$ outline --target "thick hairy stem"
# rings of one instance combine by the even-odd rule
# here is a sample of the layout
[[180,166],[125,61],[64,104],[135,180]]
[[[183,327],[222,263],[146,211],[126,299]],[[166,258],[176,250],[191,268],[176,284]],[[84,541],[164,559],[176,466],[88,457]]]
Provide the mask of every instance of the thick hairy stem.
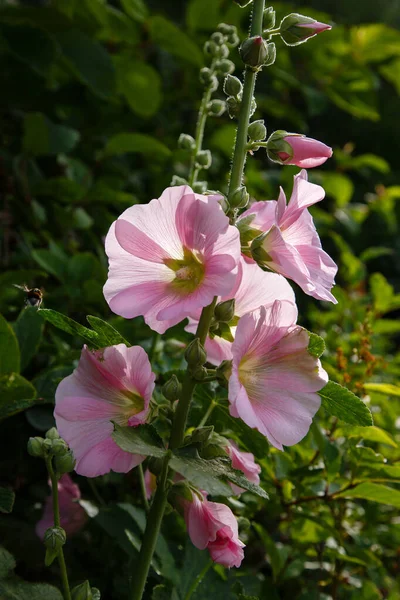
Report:
[[[247,133],[249,124],[252,99],[253,99],[256,77],[257,73],[250,69],[246,68],[244,79],[242,101],[240,107],[237,132],[231,170],[228,195],[235,191],[242,183],[243,175],[247,152]],[[263,30],[263,13],[265,6],[265,0],[254,0],[251,28],[251,36],[262,36]]]

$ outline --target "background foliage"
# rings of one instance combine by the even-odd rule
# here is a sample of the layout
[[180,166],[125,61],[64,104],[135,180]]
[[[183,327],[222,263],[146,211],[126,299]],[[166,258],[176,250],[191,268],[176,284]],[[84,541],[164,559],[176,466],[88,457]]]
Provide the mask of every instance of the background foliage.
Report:
[[[87,327],[86,313],[106,319],[131,342],[150,348],[153,336],[141,319],[126,322],[110,313],[102,295],[107,266],[102,242],[110,224],[127,206],[159,196],[174,174],[185,176],[188,165],[187,153],[176,148],[180,132],[193,133],[201,91],[197,70],[203,65],[202,44],[220,21],[236,25],[244,37],[249,15],[230,0],[148,1],[64,0],[0,2],[0,209],[1,213],[0,336],[0,479],[0,530],[5,549],[0,552],[0,597],[59,599],[57,566],[44,568],[44,549],[33,530],[48,491],[44,465],[26,454],[27,437],[41,434],[52,425],[52,406],[56,384],[72,370],[82,344],[81,338],[56,329],[35,311],[23,308],[23,293],[11,284],[26,284],[45,288],[45,307],[61,311]],[[305,133],[334,146],[334,156],[323,169],[310,171],[311,180],[324,186],[328,197],[313,213],[326,250],[339,262],[337,306],[322,305],[296,290],[304,326],[324,337],[327,347],[323,360],[332,380],[345,384],[368,402],[376,421],[373,429],[347,426],[321,410],[310,434],[302,443],[281,453],[269,448],[264,438],[229,416],[223,398],[214,412],[217,430],[241,439],[262,465],[262,486],[270,495],[269,502],[248,493],[228,501],[240,518],[241,536],[247,544],[246,559],[239,571],[213,568],[191,598],[259,598],[304,600],[361,598],[371,600],[400,598],[400,465],[398,405],[400,356],[397,352],[400,301],[399,172],[400,12],[397,0],[353,2],[312,0],[276,3],[279,18],[294,10],[336,25],[333,30],[295,49],[279,45],[277,62],[259,77],[256,118],[265,118],[270,132],[276,128]],[[85,529],[67,542],[66,555],[72,585],[88,578],[105,599],[126,598],[126,579],[132,568],[144,520],[135,470],[125,477],[113,473],[91,482],[76,476],[90,517]],[[183,523],[174,512],[167,516],[147,594],[155,599],[171,598],[168,590],[175,585],[174,600],[188,598],[189,588],[208,558],[187,543]],[[214,153],[208,188],[225,191],[235,125],[226,115],[208,123],[205,142]],[[247,165],[248,191],[257,199],[277,198],[279,184],[289,188],[296,168],[272,166],[260,151]],[[155,366],[161,383],[167,371],[181,366],[183,326],[174,328],[155,347]],[[213,388],[197,396],[190,424],[197,424],[213,396]]]

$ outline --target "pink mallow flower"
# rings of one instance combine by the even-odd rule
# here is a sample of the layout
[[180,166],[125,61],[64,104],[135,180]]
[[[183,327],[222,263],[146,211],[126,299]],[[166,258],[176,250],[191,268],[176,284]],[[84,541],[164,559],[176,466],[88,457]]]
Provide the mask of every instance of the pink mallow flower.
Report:
[[303,168],[313,168],[322,165],[326,160],[332,156],[332,148],[321,142],[303,135],[284,131],[275,131],[266,142],[267,153],[269,158],[274,162],[284,165],[294,165]]
[[220,503],[209,502],[204,494],[198,492],[192,494],[192,501],[183,500],[184,516],[189,536],[193,544],[201,550],[207,548],[213,561],[227,567],[239,567],[244,557],[243,549],[245,545],[238,539],[238,525],[234,515],[229,507]]
[[[232,440],[228,440],[229,442],[225,449],[231,460],[233,468],[242,471],[248,480],[253,483],[258,485],[260,481],[259,473],[261,472],[261,468],[255,461],[254,456],[252,453],[240,451],[238,445]],[[245,490],[234,484],[230,483],[231,488],[236,495],[240,494]]]
[[[87,519],[86,512],[78,502],[81,497],[79,488],[72,480],[69,474],[64,474],[57,483],[58,491],[60,519],[61,526],[65,531],[68,536],[74,535],[83,527]],[[46,499],[44,507],[43,515],[36,525],[36,532],[39,538],[43,540],[46,530],[54,526],[53,512],[52,495],[50,494]],[[52,486],[50,480],[48,485]]]
[[112,439],[113,421],[122,426],[136,426],[145,422],[149,411],[149,405],[154,387],[155,376],[145,351],[140,346],[127,347],[123,343],[100,350],[91,351],[84,345],[78,366],[71,375],[62,380],[56,391],[56,405],[54,413],[58,430],[62,438],[67,442],[73,453],[76,460],[75,472],[88,477],[93,477],[104,474],[112,470],[118,472],[127,472],[145,460],[144,456],[134,455],[122,450]]
[[189,186],[168,187],[159,198],[146,205],[136,205],[128,209],[112,224],[106,239],[106,251],[109,258],[109,270],[108,279],[104,287],[104,295],[112,311],[126,318],[143,315],[147,324],[157,332],[162,333],[185,318],[191,312],[209,305],[215,296],[228,294],[235,284],[237,265],[240,254],[239,231],[231,226],[218,201],[218,197],[195,194]]
[[303,170],[295,176],[293,190],[289,203],[286,205],[286,197],[281,187],[278,201],[264,201],[255,203],[241,215],[241,219],[252,216],[250,227],[265,233],[254,239],[251,245],[252,256],[260,265],[275,271],[296,282],[305,293],[318,299],[338,303],[330,291],[335,283],[334,279],[337,272],[337,265],[323,249],[311,215],[307,209],[324,198],[325,193],[322,187],[308,182],[307,177],[307,172]]
[[313,417],[319,408],[321,400],[317,392],[328,382],[328,377],[319,360],[308,352],[309,334],[305,329],[296,325],[297,309],[295,305],[289,302],[276,300],[270,307],[263,307],[242,317],[239,323],[232,349],[233,353],[232,373],[229,382],[230,415],[240,418],[249,426],[256,429],[268,438],[269,442],[278,449],[298,443],[308,433]]
[[[294,293],[290,285],[285,278],[277,274],[263,271],[253,260],[241,257],[239,267],[236,284],[231,293],[218,300],[223,301],[235,298],[235,315],[231,322],[227,324],[229,329],[224,334],[225,338],[215,332],[208,337],[205,344],[205,348],[207,352],[207,360],[217,366],[224,360],[232,360],[232,344],[240,317],[262,305],[269,305],[276,299],[295,301]],[[200,316],[200,310],[196,315],[192,315],[186,330],[195,334]]]

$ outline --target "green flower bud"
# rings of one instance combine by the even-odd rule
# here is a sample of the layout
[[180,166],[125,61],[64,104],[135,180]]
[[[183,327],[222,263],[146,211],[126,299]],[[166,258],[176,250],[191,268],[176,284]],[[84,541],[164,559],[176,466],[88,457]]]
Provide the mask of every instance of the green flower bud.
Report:
[[200,167],[204,169],[208,169],[211,166],[212,162],[212,156],[210,151],[208,150],[203,150],[199,152],[198,152],[195,158],[195,160],[196,166]]
[[235,315],[235,299],[231,299],[218,303],[215,308],[214,315],[217,321],[229,323],[233,319]]
[[61,438],[56,428],[54,427],[53,427],[47,431],[45,435],[46,438],[49,439],[53,440]]
[[251,123],[250,124],[248,128],[248,135],[251,141],[260,141],[265,139],[267,134],[267,131],[263,120],[258,120]]
[[54,439],[52,442],[52,452],[54,456],[60,456],[64,454],[68,451],[68,447],[66,443],[63,439],[59,438],[60,439]]
[[151,457],[148,460],[148,467],[151,473],[152,473],[157,476],[161,474],[163,465],[163,458]]
[[207,185],[208,185],[207,181],[197,181],[197,182],[193,184],[192,188],[194,192],[201,194],[205,193],[207,190]]
[[191,135],[183,133],[179,135],[178,143],[178,147],[182,149],[189,150],[193,150],[195,147],[195,141],[194,139]]
[[43,448],[45,453],[47,453],[51,452],[52,448],[52,440],[46,438],[46,439],[43,440]]
[[215,69],[224,75],[229,74],[234,72],[235,68],[235,67],[234,63],[230,60],[226,59],[222,59],[222,60],[217,62],[215,66]]
[[230,210],[230,206],[226,197],[219,192],[219,193],[221,196],[221,197],[218,201],[222,208],[225,214]]
[[236,32],[234,32],[229,35],[227,40],[226,43],[229,48],[234,48],[238,46],[240,42],[240,40]]
[[214,76],[212,70],[207,67],[203,67],[200,71],[199,76],[200,82],[205,85],[207,85],[211,83],[212,79]]
[[176,186],[187,185],[188,183],[188,181],[184,178],[174,175],[172,178],[170,186]]
[[267,43],[261,36],[256,36],[248,38],[244,41],[240,48],[240,54],[242,59],[245,64],[254,70],[258,70],[263,66],[265,61],[268,56],[268,52]]
[[269,7],[264,10],[263,25],[263,26],[266,30],[273,29],[275,25],[276,21],[276,14],[273,8],[274,7]]
[[228,200],[231,207],[236,208],[245,208],[249,201],[249,195],[244,185],[235,190],[228,196]]
[[43,539],[45,547],[51,550],[58,551],[65,544],[66,540],[66,533],[62,527],[55,526],[46,530],[45,534]]
[[217,26],[217,30],[221,32],[223,35],[227,36],[233,32],[237,33],[236,32],[236,27],[225,23],[221,23]]
[[43,443],[44,443],[44,439],[40,437],[30,437],[27,446],[28,453],[32,456],[35,457],[44,457],[45,453]]
[[56,473],[60,475],[73,471],[75,466],[76,462],[71,451],[69,449],[68,451],[59,456],[55,456],[54,461],[54,465]]
[[71,592],[71,596],[72,600],[93,600],[93,597],[91,588],[88,580],[87,580],[81,584],[74,587],[72,591]]
[[165,398],[170,401],[174,401],[178,399],[181,391],[182,387],[179,381],[176,376],[177,375],[172,375],[170,379],[164,384],[162,388],[162,392]]
[[241,101],[236,98],[233,96],[229,96],[226,101],[226,105],[228,113],[231,119],[232,118],[237,117],[239,113]]
[[265,232],[253,239],[250,246],[251,253],[252,257],[261,267],[266,266],[267,262],[272,262],[272,260],[268,253],[263,249],[263,243],[269,232]]
[[331,29],[330,25],[315,20],[315,19],[295,13],[291,13],[282,20],[280,26],[280,35],[287,46],[295,46],[305,42],[310,38],[323,32]]
[[267,44],[267,55],[264,62],[264,66],[269,66],[273,64],[275,62],[276,58],[276,48],[275,43],[271,42]]
[[218,48],[218,50],[215,56],[221,59],[226,59],[229,55],[229,49],[227,45],[225,43]]
[[232,75],[228,74],[224,81],[223,88],[226,95],[235,97],[239,96],[242,92],[243,87],[241,81],[236,77]]
[[234,2],[240,6],[242,8],[243,8],[250,4],[253,0],[234,0]]
[[198,367],[192,371],[192,377],[197,381],[202,381],[207,375],[207,370],[205,367],[201,366],[199,367]]
[[222,45],[225,41],[224,35],[220,32],[217,31],[212,34],[210,39],[216,44],[218,45]]
[[221,362],[221,363],[217,368],[216,370],[217,374],[217,379],[225,383],[228,382],[232,372],[232,360],[225,360]]
[[209,40],[205,42],[204,47],[204,53],[206,54],[214,57],[216,55],[217,49],[218,47],[216,43],[210,40]]
[[205,350],[198,337],[196,337],[188,346],[185,352],[185,358],[190,368],[194,369],[197,367],[204,365],[207,359],[207,355]]
[[208,109],[210,116],[218,117],[222,115],[225,112],[226,106],[225,102],[223,100],[215,99],[208,104]]

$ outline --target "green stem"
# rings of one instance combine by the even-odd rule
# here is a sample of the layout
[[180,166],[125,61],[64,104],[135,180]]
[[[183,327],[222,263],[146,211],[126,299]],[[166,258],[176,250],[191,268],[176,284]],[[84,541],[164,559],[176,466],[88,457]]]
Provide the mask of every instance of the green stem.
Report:
[[202,570],[198,575],[192,584],[190,588],[185,596],[184,600],[190,600],[193,594],[196,590],[213,563],[214,562],[210,559]]
[[[247,153],[246,144],[247,146],[247,134],[249,123],[251,105],[254,93],[255,84],[257,73],[250,69],[246,69],[244,79],[242,100],[239,113],[238,126],[232,163],[228,195],[234,192],[242,183],[244,169]],[[263,13],[265,5],[265,0],[254,0],[250,36],[262,36],[263,30]]]
[[148,357],[150,362],[153,360],[158,341],[159,341],[160,337],[160,334],[156,332],[153,332],[153,336],[151,345],[150,349],[148,353]]
[[149,510],[149,503],[147,497],[145,482],[144,474],[142,466],[142,464],[139,464],[138,467],[139,480],[141,489],[143,503],[145,508],[145,511],[148,512]]
[[198,427],[203,427],[206,423],[208,419],[212,413],[217,403],[212,399],[210,404],[207,410],[199,424]]
[[[46,464],[51,482],[52,492],[54,525],[57,527],[61,527],[59,510],[58,481],[58,480],[52,466],[52,460],[49,456],[46,460]],[[64,600],[71,600],[71,596],[66,565],[63,550],[64,549],[60,548],[57,555],[61,574],[62,583],[64,594]]]

